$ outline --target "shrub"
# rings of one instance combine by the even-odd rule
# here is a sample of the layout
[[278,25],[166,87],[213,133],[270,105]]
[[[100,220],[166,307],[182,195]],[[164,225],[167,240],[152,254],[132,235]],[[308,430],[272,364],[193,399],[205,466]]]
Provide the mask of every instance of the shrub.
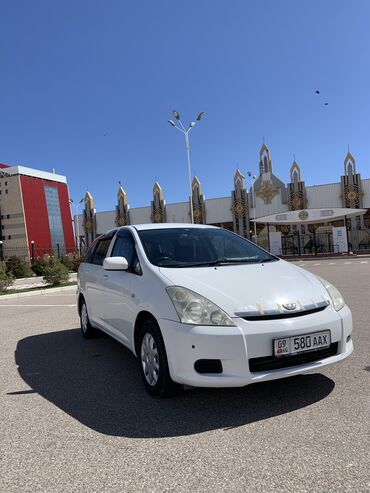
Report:
[[43,276],[46,268],[49,264],[50,263],[50,259],[48,258],[40,257],[36,259],[35,260],[31,268],[32,268],[32,270],[36,275],[37,276]]
[[7,272],[5,264],[2,262],[0,262],[0,292],[5,292],[8,287],[14,282],[14,278],[11,274]]
[[43,279],[44,283],[49,284],[53,286],[58,286],[65,283],[69,281],[69,272],[68,268],[64,265],[57,259],[51,259],[48,266],[46,267],[43,275]]
[[69,255],[63,255],[60,259],[61,263],[67,267],[69,271],[72,271],[73,269],[73,257]]
[[76,272],[78,271],[80,264],[83,260],[84,256],[80,255],[81,256],[75,255],[73,258],[73,271]]
[[6,261],[6,271],[16,278],[20,278],[31,277],[33,273],[29,265],[21,258],[16,256],[11,256]]

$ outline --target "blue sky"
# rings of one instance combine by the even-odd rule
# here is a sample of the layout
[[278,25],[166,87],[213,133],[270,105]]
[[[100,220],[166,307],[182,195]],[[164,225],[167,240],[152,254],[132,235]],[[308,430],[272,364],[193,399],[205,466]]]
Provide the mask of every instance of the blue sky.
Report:
[[364,1],[187,0],[128,1],[122,0],[0,0],[0,161],[48,170],[54,168],[68,177],[71,197],[78,199],[89,189],[94,196],[98,211],[114,208],[119,179],[126,189],[131,207],[149,204],[155,178],[162,184],[167,202],[187,200],[187,175],[185,149],[181,134],[166,124],[172,109],[177,108],[186,123],[203,110],[207,114],[191,135],[192,169],[199,175],[206,198],[229,195],[237,162],[242,171],[257,171],[262,137],[271,150],[274,174],[286,182],[289,178],[289,169],[295,154],[307,185],[339,181],[348,143],[363,177],[370,177],[370,99],[369,28],[370,2]]

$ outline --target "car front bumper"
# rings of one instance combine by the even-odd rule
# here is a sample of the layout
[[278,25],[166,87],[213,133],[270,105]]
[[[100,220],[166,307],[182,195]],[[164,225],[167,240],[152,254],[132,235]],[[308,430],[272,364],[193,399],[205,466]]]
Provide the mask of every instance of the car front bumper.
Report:
[[[346,306],[337,313],[330,305],[325,311],[305,316],[277,320],[249,321],[239,318],[234,319],[235,327],[196,326],[182,324],[178,322],[163,319],[159,321],[165,343],[171,377],[175,381],[182,384],[201,387],[233,387],[244,386],[250,383],[287,377],[310,371],[316,371],[328,365],[342,361],[353,352],[352,331],[352,317],[350,309]],[[337,349],[334,355],[306,363],[274,370],[254,372],[250,371],[249,360],[255,358],[273,356],[273,339],[287,337],[322,331],[330,330],[332,344],[337,342]],[[223,373],[199,373],[194,369],[194,365],[197,360],[221,360]]]

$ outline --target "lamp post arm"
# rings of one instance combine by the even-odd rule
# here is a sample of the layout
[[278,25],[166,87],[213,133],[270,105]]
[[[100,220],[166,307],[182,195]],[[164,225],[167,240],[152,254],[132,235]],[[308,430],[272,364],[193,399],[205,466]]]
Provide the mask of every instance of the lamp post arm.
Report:
[[186,130],[181,121],[182,120],[178,120],[178,121],[182,128],[183,132],[186,132]]

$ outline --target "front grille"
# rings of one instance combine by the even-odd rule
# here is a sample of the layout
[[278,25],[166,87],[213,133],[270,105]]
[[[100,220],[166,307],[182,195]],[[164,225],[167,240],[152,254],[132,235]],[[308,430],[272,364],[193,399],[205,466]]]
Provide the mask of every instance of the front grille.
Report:
[[268,314],[262,315],[259,313],[242,317],[244,320],[253,321],[274,320],[303,316],[319,312],[325,309],[328,306],[321,306],[312,309],[300,311],[292,312]]
[[251,372],[258,372],[276,370],[289,367],[301,365],[323,359],[337,354],[338,348],[338,342],[334,342],[329,347],[308,352],[279,357],[272,356],[255,358],[249,359],[249,368]]

